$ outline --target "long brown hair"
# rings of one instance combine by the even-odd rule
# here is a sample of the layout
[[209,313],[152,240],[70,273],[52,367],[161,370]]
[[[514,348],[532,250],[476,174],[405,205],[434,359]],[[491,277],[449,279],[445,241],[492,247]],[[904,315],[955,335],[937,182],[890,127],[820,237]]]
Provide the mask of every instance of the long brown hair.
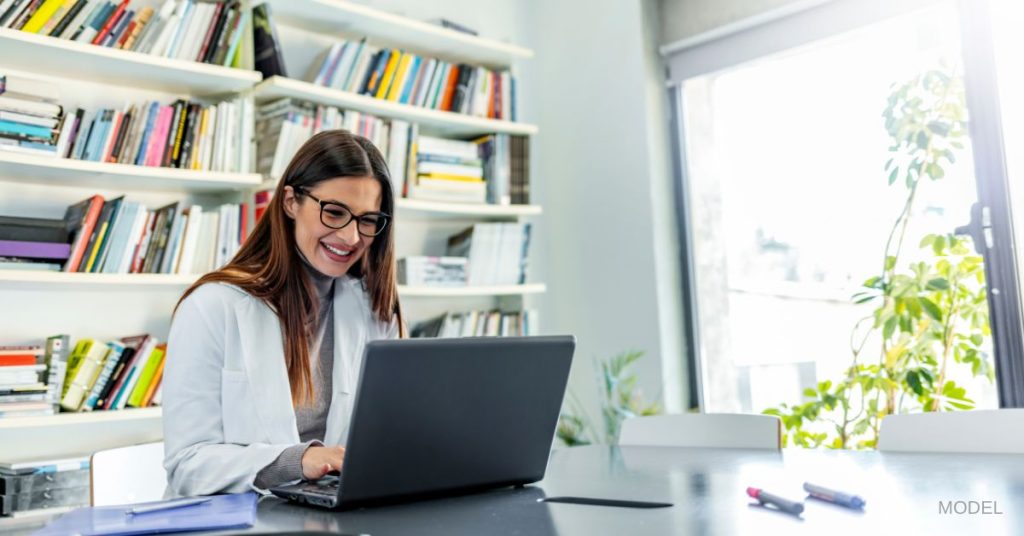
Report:
[[[204,275],[183,294],[178,305],[200,286],[207,283],[227,283],[238,287],[266,303],[280,319],[284,345],[284,355],[294,405],[304,404],[314,399],[309,355],[313,326],[311,320],[316,318],[318,303],[312,282],[306,273],[296,248],[294,222],[284,211],[285,186],[308,189],[325,180],[342,177],[373,177],[379,182],[382,194],[381,211],[394,216],[394,199],[388,167],[380,151],[367,139],[344,130],[330,130],[314,135],[298,151],[289,164],[266,211],[232,260],[217,271]],[[351,268],[348,275],[362,279],[376,317],[384,323],[398,321],[400,337],[405,335],[397,292],[394,246],[394,217],[391,222],[376,238],[362,260]]]

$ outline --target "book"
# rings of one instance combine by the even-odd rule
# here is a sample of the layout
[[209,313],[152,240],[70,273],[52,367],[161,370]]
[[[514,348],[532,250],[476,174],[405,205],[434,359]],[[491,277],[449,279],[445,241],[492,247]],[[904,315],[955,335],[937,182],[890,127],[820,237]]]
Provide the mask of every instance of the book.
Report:
[[102,369],[109,350],[108,346],[89,339],[90,343],[87,350],[78,362],[73,374],[69,375],[71,379],[64,395],[61,400],[61,407],[69,411],[79,411],[82,405],[97,379]]
[[112,375],[115,379],[101,395],[102,400],[96,403],[106,410],[115,409],[132,371],[142,355],[151,350],[149,345],[156,344],[148,334],[128,337],[124,337],[119,341],[125,345],[125,350],[122,354],[122,358]]
[[112,375],[119,361],[122,354],[125,350],[125,346],[121,343],[117,341],[111,341],[106,344],[108,348],[103,361],[103,365],[88,393],[80,407],[80,411],[91,411],[96,408],[98,402],[107,385],[112,379]]
[[45,344],[44,362],[47,368],[46,384],[48,388],[47,394],[50,404],[56,409],[59,405],[66,377],[70,347],[70,335],[62,334],[48,337]]
[[124,199],[123,195],[105,202],[97,225],[99,226],[95,235],[96,239],[93,244],[85,271],[92,273],[100,272],[100,268],[111,243],[111,235],[118,220],[122,213],[122,206]]
[[64,271],[69,272],[79,271],[82,260],[104,204],[103,198],[97,194],[78,203],[71,205],[66,209],[64,219],[66,227],[71,235],[71,240],[68,259],[64,266]]
[[255,70],[259,71],[265,79],[275,76],[287,76],[279,39],[273,24],[271,12],[269,5],[265,3],[261,3],[252,8],[253,26],[253,42]]
[[156,345],[142,367],[138,379],[133,388],[128,398],[126,405],[133,407],[143,407],[143,400],[150,385],[165,356],[166,348],[165,344]]
[[0,356],[13,356],[32,355],[37,356],[43,354],[43,348],[38,345],[8,345],[6,346],[0,346]]
[[111,395],[118,386],[125,369],[133,358],[137,350],[136,347],[125,344],[123,349],[114,365],[110,374],[109,379],[100,391],[93,407],[99,410],[108,408],[108,402]]
[[467,281],[467,269],[468,259],[464,257],[446,257],[410,256],[398,260],[397,267],[397,276],[400,284],[414,286],[458,287],[465,286]]
[[70,245],[63,243],[43,242],[8,240],[0,240],[0,256],[5,257],[17,257],[35,259],[52,259],[62,261],[68,259],[70,252]]
[[68,232],[63,219],[51,219],[5,216],[0,215],[0,240],[7,240],[39,242],[65,243],[68,239]]

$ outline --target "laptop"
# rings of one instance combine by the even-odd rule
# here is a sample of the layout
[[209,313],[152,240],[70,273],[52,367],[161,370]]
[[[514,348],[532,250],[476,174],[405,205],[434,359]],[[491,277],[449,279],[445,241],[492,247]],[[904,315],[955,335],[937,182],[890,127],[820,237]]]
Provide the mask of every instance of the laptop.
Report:
[[413,339],[372,341],[366,345],[341,475],[315,481],[270,488],[273,494],[299,503],[343,510],[459,494],[511,486],[523,486],[543,479],[570,370],[576,339],[571,336],[538,337],[482,337],[447,339]]

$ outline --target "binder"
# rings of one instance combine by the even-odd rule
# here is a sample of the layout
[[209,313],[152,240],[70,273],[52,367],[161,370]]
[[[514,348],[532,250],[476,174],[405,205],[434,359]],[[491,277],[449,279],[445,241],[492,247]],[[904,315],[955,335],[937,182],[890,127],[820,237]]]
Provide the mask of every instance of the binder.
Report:
[[165,501],[141,504],[83,508],[65,514],[37,532],[34,536],[64,536],[71,534],[86,536],[127,536],[131,535],[245,528],[254,526],[258,496],[254,491],[240,494],[212,496],[210,501],[202,504],[140,514],[128,514],[129,510],[138,506],[157,504]]

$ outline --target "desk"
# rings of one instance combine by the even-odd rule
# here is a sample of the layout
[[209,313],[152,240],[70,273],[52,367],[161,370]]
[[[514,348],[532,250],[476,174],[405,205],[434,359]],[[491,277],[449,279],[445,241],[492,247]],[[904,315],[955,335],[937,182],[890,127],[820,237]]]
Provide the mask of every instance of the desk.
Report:
[[[259,503],[257,527],[247,532],[322,531],[377,535],[534,535],[539,536],[664,534],[668,535],[737,534],[743,535],[848,534],[863,536],[941,534],[998,536],[1024,534],[1024,455],[957,455],[791,450],[781,453],[745,450],[614,447],[591,446],[554,451],[544,481],[521,490],[505,489],[481,494],[340,513],[297,506],[269,496]],[[802,498],[801,484],[806,480],[860,494],[868,503],[863,514],[809,499],[801,519],[754,505],[744,492],[747,486],[757,486],[790,498]],[[573,495],[673,502],[672,508],[641,510],[535,502],[544,496]],[[956,515],[939,513],[939,501],[994,501],[999,514]]]
[[[260,502],[257,530],[319,530],[378,536],[409,534],[428,535],[484,534],[489,535],[558,535],[697,534],[786,535],[792,534],[881,536],[891,534],[1024,535],[1024,455],[952,455],[833,451],[786,450],[783,454],[764,451],[591,446],[554,451],[544,481],[522,490],[500,490],[484,494],[342,513],[311,510],[270,498]],[[751,485],[794,498],[804,497],[800,487],[805,480],[860,494],[868,503],[863,514],[809,499],[801,519],[754,505],[744,492]],[[539,503],[535,499],[543,496],[574,495],[674,502],[673,508],[645,510]],[[995,501],[999,515],[939,514],[939,501]]]

